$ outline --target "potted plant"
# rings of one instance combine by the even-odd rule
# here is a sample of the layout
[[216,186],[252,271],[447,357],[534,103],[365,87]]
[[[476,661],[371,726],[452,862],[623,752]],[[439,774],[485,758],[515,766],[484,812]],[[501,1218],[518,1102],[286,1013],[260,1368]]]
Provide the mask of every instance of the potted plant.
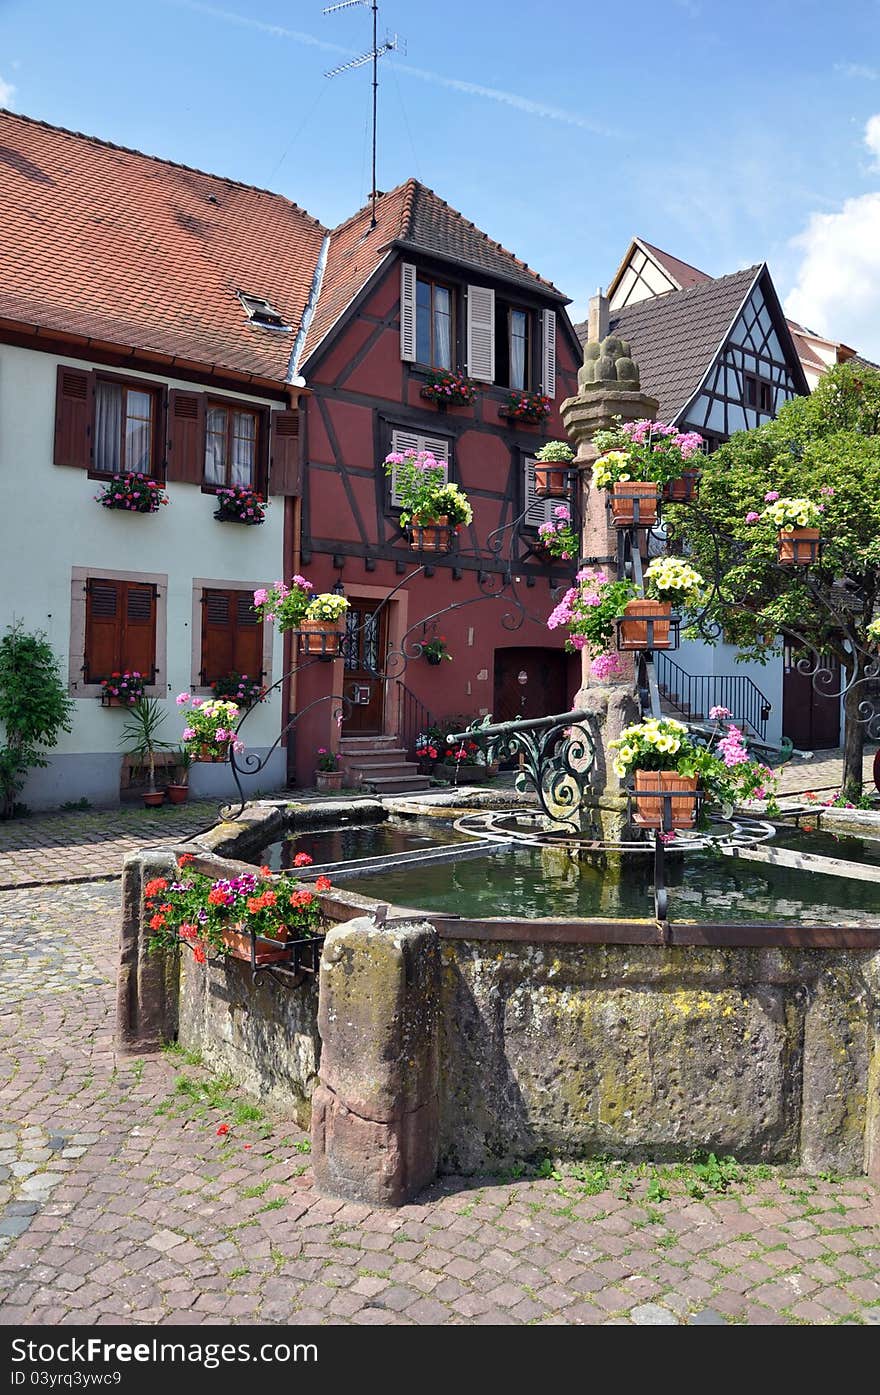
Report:
[[618,629],[618,648],[624,651],[670,649],[670,625],[673,603],[683,610],[697,603],[705,585],[703,578],[692,566],[681,558],[663,556],[653,559],[645,573],[645,596],[631,598],[626,605]]
[[344,627],[344,616],[349,607],[349,603],[345,596],[331,592],[314,595],[310,600],[298,628],[301,653],[325,659],[338,658]]
[[169,744],[160,738],[159,733],[165,721],[165,713],[158,700],[142,697],[130,708],[127,721],[123,727],[120,740],[127,754],[137,758],[138,763],[147,767],[149,774],[148,788],[142,796],[145,805],[149,807],[161,805],[164,801],[165,791],[156,786],[155,767],[157,753],[171,749]]
[[[549,441],[535,453],[535,493],[540,498],[567,498],[570,492],[570,466],[574,458],[574,453],[567,443],[559,441]],[[553,464],[558,468],[549,468]]]
[[782,565],[808,565],[818,560],[822,506],[807,498],[782,498],[773,490],[764,495],[767,506],[759,516],[777,529],[778,562]]
[[430,665],[437,666],[445,660],[451,662],[453,657],[447,650],[445,637],[440,636],[423,641],[420,647],[422,656]]
[[564,504],[559,504],[553,508],[553,518],[539,525],[538,530],[539,545],[546,554],[564,561],[577,560],[580,548],[580,541],[572,526],[570,508]]
[[473,511],[466,496],[457,485],[447,482],[445,464],[436,460],[432,452],[389,452],[384,461],[385,473],[393,478],[396,493],[401,505],[400,524],[407,530],[412,550],[436,552],[449,550],[452,535],[459,527],[472,521]]
[[259,679],[233,671],[215,680],[211,686],[215,697],[233,700],[239,707],[247,708],[263,700],[267,692]]
[[316,777],[316,786],[318,790],[324,792],[341,790],[344,772],[340,766],[340,759],[338,755],[327,748],[322,747],[317,750]]
[[627,728],[608,745],[615,754],[612,768],[621,780],[633,773],[637,823],[643,827],[668,833],[678,829],[692,829],[697,825],[699,802],[719,806],[728,815],[737,804],[749,799],[768,799],[772,805],[775,783],[773,772],[767,767],[750,759],[741,730],[732,725],[704,742],[689,733],[686,725],[671,718],[650,718]]
[[250,525],[262,524],[265,519],[266,504],[261,494],[248,487],[217,488],[216,495],[218,506],[213,515],[215,520],[223,522],[234,522]]
[[318,876],[312,891],[290,876],[273,877],[268,866],[227,879],[217,879],[188,869],[195,858],[186,853],[178,859],[178,873],[175,882],[163,877],[152,878],[144,887],[145,910],[152,935],[148,947],[153,950],[189,947],[197,963],[206,963],[209,953],[260,964],[289,962],[293,946],[308,941],[317,942],[318,949],[323,939],[320,895],[332,889],[328,878]]
[[232,748],[238,753],[244,750],[244,744],[236,738],[235,726],[240,716],[240,710],[235,703],[221,699],[207,700],[182,692],[176,699],[178,707],[189,706],[190,710],[186,715],[187,724],[182,732],[183,744],[193,762],[225,762]]
[[[643,420],[623,424],[618,418],[614,427],[596,434],[593,443],[602,453],[593,468],[593,482],[597,487],[611,490],[612,517],[619,527],[652,526],[656,521],[660,493],[678,499],[694,496],[696,471],[686,463],[703,448],[703,438],[694,432],[679,432],[677,428],[658,421]],[[664,491],[676,481],[683,481],[669,495]],[[688,469],[692,477],[689,482],[682,478]]]
[[510,392],[499,410],[499,416],[513,423],[521,422],[526,424],[539,425],[549,416],[552,406],[551,398],[543,394],[519,391]]
[[297,629],[305,615],[314,589],[312,583],[304,577],[298,574],[293,577],[289,588],[282,580],[267,588],[259,588],[253,592],[254,601],[253,608],[260,616],[263,621],[273,621],[280,633]]
[[[634,585],[626,580],[611,580],[602,569],[586,567],[577,572],[575,585],[568,590],[547,619],[548,629],[567,628],[569,632],[565,645],[568,652],[578,652],[586,649],[594,663],[594,676],[607,678],[617,671],[616,666],[608,664],[609,651],[614,645],[616,624],[627,603],[636,593]],[[597,672],[595,664],[601,660],[606,660]]]
[[115,672],[101,683],[101,704],[105,707],[134,707],[144,696],[146,681],[145,676],[137,671],[124,670],[120,672]]
[[174,772],[178,778],[173,782],[166,785],[165,792],[171,804],[181,804],[187,801],[189,796],[189,788],[188,781],[192,758],[189,750],[184,745],[175,753]]
[[101,492],[93,497],[106,509],[132,511],[143,514],[157,513],[162,505],[167,505],[168,497],[160,484],[142,473],[127,472],[122,474],[115,474],[105,483]]
[[420,396],[425,400],[432,402],[442,411],[449,406],[465,406],[473,404],[476,397],[476,385],[462,373],[446,370],[430,370],[420,390]]
[[432,725],[426,732],[419,732],[415,741],[415,751],[419,773],[425,775],[431,774],[439,758],[441,748],[445,746],[445,741],[440,728]]

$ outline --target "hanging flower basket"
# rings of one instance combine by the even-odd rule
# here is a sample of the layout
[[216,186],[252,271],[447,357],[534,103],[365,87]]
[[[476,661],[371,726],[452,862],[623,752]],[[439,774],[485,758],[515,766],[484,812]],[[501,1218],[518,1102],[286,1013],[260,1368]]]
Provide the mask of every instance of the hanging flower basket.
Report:
[[793,528],[789,530],[780,530],[777,535],[778,553],[778,560],[781,565],[807,566],[819,560],[820,532],[819,528]]
[[535,493],[538,498],[545,498],[566,499],[570,493],[569,472],[566,468],[535,465]]
[[464,375],[456,372],[439,370],[429,373],[425,382],[420,389],[420,398],[434,403],[441,411],[450,406],[467,406],[472,404],[476,397],[476,385]]
[[780,497],[776,491],[769,491],[764,497],[764,501],[768,506],[759,514],[753,511],[746,515],[746,522],[751,524],[761,520],[777,528],[777,555],[780,565],[806,566],[819,560],[820,546],[820,525],[824,504],[817,505],[813,500],[805,497]]
[[339,656],[342,636],[344,631],[341,623],[337,621],[313,619],[303,619],[298,628],[300,653],[305,656],[331,659]]
[[662,497],[665,502],[690,502],[697,498],[701,473],[700,469],[685,469],[679,477],[667,482],[663,487]]
[[[251,963],[252,959],[252,935],[246,930],[236,926],[222,931],[222,945],[229,957]],[[280,962],[288,958],[289,952],[287,945],[288,934],[284,932],[272,937],[278,940],[278,948],[273,948],[261,937],[254,940],[253,946],[254,952],[253,961],[258,965]]]
[[200,763],[223,763],[229,759],[230,741],[210,743],[203,743],[192,753],[191,760]]
[[677,647],[671,640],[670,632],[672,603],[638,598],[627,602],[623,617],[619,620],[617,648],[621,651],[644,651],[666,649]]
[[635,821],[642,827],[651,829],[676,830],[693,829],[696,823],[699,795],[698,776],[686,776],[670,770],[649,770],[635,769],[634,776],[636,803]]
[[435,518],[414,518],[407,530],[410,548],[415,551],[430,552],[446,552],[450,550],[453,532],[447,515],[442,515]]
[[615,526],[620,528],[635,527],[652,527],[657,521],[660,487],[657,482],[647,481],[627,481],[615,483],[611,491],[611,511]]

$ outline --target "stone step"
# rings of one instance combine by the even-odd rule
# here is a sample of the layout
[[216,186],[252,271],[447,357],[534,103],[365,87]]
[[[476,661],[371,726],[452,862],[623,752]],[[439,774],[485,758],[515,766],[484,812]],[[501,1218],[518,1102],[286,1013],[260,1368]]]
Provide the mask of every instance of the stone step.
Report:
[[418,769],[417,763],[404,760],[391,760],[386,762],[353,760],[348,763],[348,768],[351,773],[359,775],[364,780],[374,777],[389,777],[393,776],[401,778],[416,774]]
[[368,780],[364,781],[362,788],[368,788],[378,795],[408,792],[413,792],[430,788],[430,782],[429,777],[414,775],[406,777],[373,777]]
[[399,737],[392,735],[384,736],[368,735],[360,737],[344,737],[340,739],[339,754],[348,754],[365,751],[380,750],[399,750]]

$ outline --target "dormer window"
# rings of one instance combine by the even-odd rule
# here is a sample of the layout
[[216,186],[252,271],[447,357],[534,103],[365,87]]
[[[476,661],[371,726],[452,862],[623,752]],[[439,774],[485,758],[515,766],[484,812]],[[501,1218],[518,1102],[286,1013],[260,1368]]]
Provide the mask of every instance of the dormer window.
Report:
[[418,276],[416,284],[416,357],[418,362],[439,369],[452,369],[454,328],[453,319],[453,296],[450,286]]
[[263,327],[279,329],[288,329],[283,316],[277,311],[267,299],[239,291],[239,298],[251,322]]
[[495,313],[495,356],[497,384],[514,390],[527,391],[531,389],[533,376],[531,359],[532,317],[529,311],[502,301],[496,298]]

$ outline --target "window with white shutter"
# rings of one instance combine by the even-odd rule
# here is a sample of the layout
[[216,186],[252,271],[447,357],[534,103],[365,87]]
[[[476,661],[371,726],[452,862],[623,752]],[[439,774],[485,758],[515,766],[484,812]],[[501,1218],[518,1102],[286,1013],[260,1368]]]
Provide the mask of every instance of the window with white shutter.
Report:
[[535,494],[535,458],[530,456],[524,458],[523,469],[523,500],[525,511],[523,526],[536,530],[540,524],[553,520],[553,507],[559,503],[559,499],[541,498]]
[[[391,438],[391,451],[395,453],[430,451],[439,463],[445,464],[447,478],[450,455],[448,439],[424,435],[402,430],[394,429]],[[391,504],[395,509],[403,506],[397,490],[396,470],[391,475]]]
[[495,337],[494,332],[495,310],[495,293],[491,288],[469,285],[468,290],[467,323],[467,371],[470,377],[492,383],[495,377]]
[[400,324],[400,354],[402,360],[415,361],[416,355],[416,269],[413,264],[401,263]]
[[542,392],[550,398],[554,398],[556,394],[556,313],[552,310],[544,309],[542,319],[543,340],[542,367]]

